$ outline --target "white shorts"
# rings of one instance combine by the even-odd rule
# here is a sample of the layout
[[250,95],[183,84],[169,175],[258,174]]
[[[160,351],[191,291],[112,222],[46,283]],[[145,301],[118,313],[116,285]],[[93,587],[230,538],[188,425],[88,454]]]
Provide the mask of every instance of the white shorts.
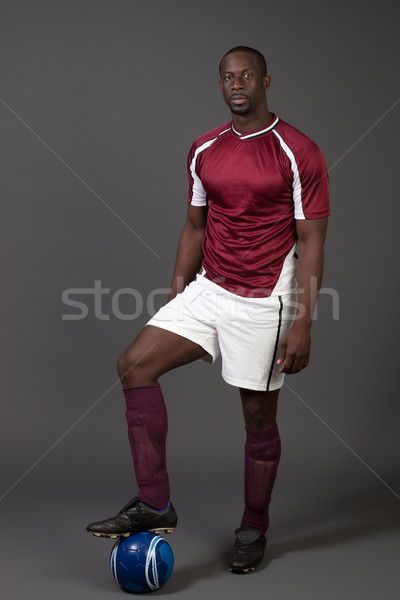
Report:
[[235,295],[207,279],[202,275],[197,275],[196,280],[190,283],[181,293],[159,310],[147,324],[155,326],[171,331],[196,343],[205,349],[208,354],[204,359],[212,364],[220,353],[222,358],[222,377],[229,384],[243,388],[262,391],[279,389],[283,385],[284,375],[278,372],[281,366],[276,364],[281,350],[281,341],[293,321],[296,309],[297,295],[295,291],[265,298],[251,298]]

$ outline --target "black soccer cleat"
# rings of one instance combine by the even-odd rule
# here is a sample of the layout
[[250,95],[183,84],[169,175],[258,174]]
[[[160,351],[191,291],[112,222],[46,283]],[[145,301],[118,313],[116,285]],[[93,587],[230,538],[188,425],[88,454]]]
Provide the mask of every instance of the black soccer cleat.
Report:
[[232,573],[246,573],[255,570],[263,558],[266,545],[266,539],[262,531],[254,527],[245,526],[235,530],[236,539],[232,550],[229,555],[228,561],[228,565]]
[[127,537],[139,532],[149,531],[157,535],[164,533],[172,533],[177,525],[177,514],[171,502],[169,503],[167,509],[160,511],[151,508],[141,503],[136,496],[130,501],[113,517],[104,520],[91,523],[86,528],[88,532],[96,536],[112,538]]

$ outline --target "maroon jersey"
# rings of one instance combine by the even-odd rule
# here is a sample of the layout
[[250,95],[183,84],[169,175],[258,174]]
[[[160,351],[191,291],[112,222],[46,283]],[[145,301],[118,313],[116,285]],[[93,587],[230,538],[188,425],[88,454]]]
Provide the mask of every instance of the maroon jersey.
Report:
[[329,201],[328,178],[325,160],[322,153],[316,144],[296,129],[275,116],[266,128],[250,133],[242,133],[234,129],[232,123],[228,123],[198,138],[190,150],[188,160],[189,189],[188,202],[196,206],[208,205],[207,227],[203,243],[205,276],[230,291],[243,296],[266,297],[272,293],[278,281],[285,259],[297,241],[295,219],[313,219],[329,216]]

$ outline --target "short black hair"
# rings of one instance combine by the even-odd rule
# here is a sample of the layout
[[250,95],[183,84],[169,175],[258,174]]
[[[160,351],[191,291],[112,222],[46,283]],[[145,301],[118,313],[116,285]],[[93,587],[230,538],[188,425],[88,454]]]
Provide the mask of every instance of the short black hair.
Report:
[[264,77],[267,75],[267,66],[265,58],[262,53],[255,49],[247,46],[237,46],[232,48],[227,52],[225,53],[220,62],[219,71],[221,76],[221,67],[223,59],[228,55],[235,52],[246,52],[253,53],[257,58],[261,72],[261,76]]

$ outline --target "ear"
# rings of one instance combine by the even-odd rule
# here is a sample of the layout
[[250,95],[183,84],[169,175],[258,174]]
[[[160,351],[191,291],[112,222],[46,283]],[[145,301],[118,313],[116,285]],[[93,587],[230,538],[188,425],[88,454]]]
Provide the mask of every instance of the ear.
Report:
[[263,89],[268,90],[270,86],[271,81],[271,77],[270,76],[266,76],[263,78],[262,85]]
[[222,83],[221,79],[219,82],[219,90],[222,95],[223,90]]

